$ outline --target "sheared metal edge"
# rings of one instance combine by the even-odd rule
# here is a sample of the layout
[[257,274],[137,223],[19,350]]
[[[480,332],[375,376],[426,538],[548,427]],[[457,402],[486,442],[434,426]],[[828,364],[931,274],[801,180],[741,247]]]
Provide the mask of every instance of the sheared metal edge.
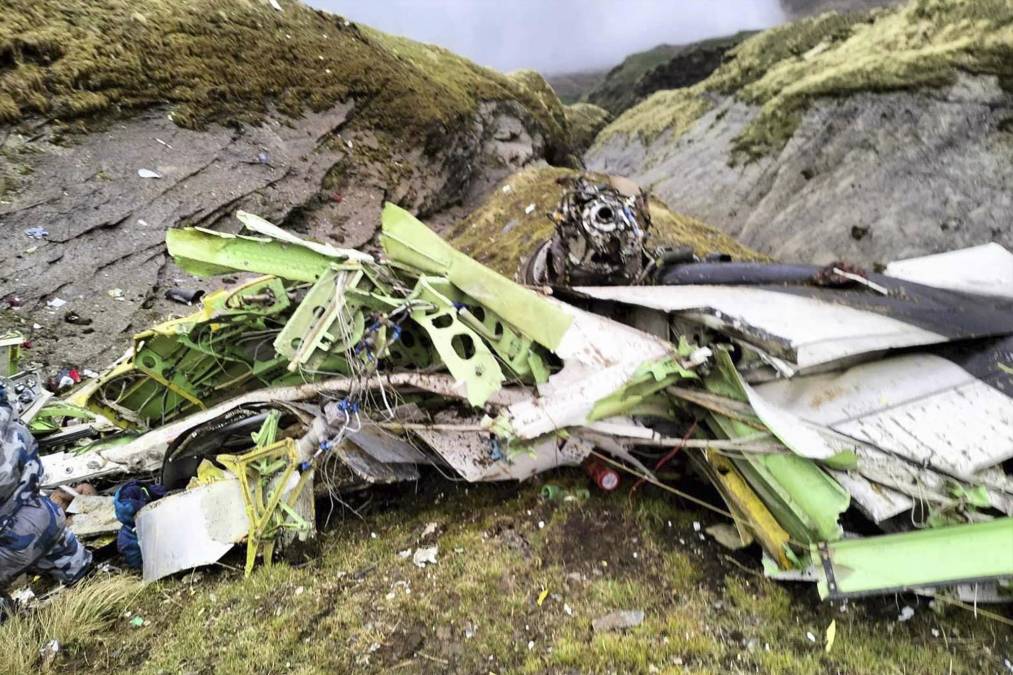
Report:
[[272,240],[225,234],[192,228],[169,229],[166,233],[166,243],[168,251],[180,267],[190,273],[201,276],[210,276],[233,273],[240,271],[272,275],[295,281],[314,282],[336,259],[309,249]]
[[572,435],[561,444],[554,434],[538,440],[531,445],[530,449],[506,450],[493,450],[488,434],[426,429],[419,429],[412,432],[424,441],[468,482],[512,480],[523,480],[533,475],[559,466],[580,465],[593,449],[592,443]]
[[[177,438],[191,429],[240,406],[256,403],[287,402],[305,400],[327,392],[342,392],[363,388],[411,386],[440,395],[455,398],[461,398],[453,378],[442,374],[399,373],[391,375],[360,380],[352,378],[335,378],[319,382],[293,386],[268,388],[253,391],[147,433],[128,443],[110,449],[76,455],[68,452],[54,453],[42,457],[44,474],[42,487],[53,487],[109,475],[136,473],[157,470],[161,465],[168,446]],[[504,405],[516,400],[516,392],[504,390],[493,395],[489,403]]]
[[999,518],[986,522],[815,544],[811,548],[811,554],[817,563],[819,593],[821,598],[840,598],[897,592],[915,588],[981,582],[1013,577],[1013,518]]
[[934,287],[986,295],[1013,298],[1013,254],[995,242],[943,253],[891,262],[885,267],[884,275]]
[[671,343],[609,319],[583,311],[555,300],[547,299],[572,316],[572,322],[554,353],[565,363],[563,369],[550,377],[547,383],[539,386],[539,397],[511,405],[505,413],[511,430],[520,438],[535,438],[562,428],[586,424],[597,403],[624,387],[641,365],[667,357],[678,357]]
[[327,244],[305,240],[273,224],[259,216],[239,209],[235,215],[238,220],[249,230],[268,237],[274,240],[301,247],[330,258],[353,260],[361,262],[373,262],[373,257],[356,249],[337,248]]
[[843,359],[886,349],[948,342],[949,338],[889,317],[804,297],[741,286],[691,285],[693,286],[613,287],[576,287],[573,291],[589,297],[670,312],[680,312],[682,316],[744,340],[777,357],[791,361],[793,366],[808,368],[829,364]]
[[875,523],[879,523],[911,510],[914,506],[914,501],[904,494],[885,486],[873,483],[858,473],[845,471],[830,471],[831,475],[847,490],[860,510]]
[[1013,399],[978,379],[950,360],[931,354],[907,354],[853,367],[842,372],[808,376],[758,385],[755,391],[765,399],[802,418],[911,461],[970,480],[975,473],[1013,457]]
[[553,351],[559,346],[571,322],[571,318],[543,297],[506,278],[456,250],[406,211],[387,202],[382,213],[382,231],[381,242],[389,258],[427,273],[445,276],[456,287],[496,313],[526,336]]
[[167,496],[142,508],[136,516],[136,525],[143,561],[143,578],[145,582],[151,582],[180,571],[214,563],[222,557],[237,543],[243,540],[250,531],[238,478],[230,476],[225,479]]
[[[141,509],[136,516],[136,527],[143,560],[143,580],[147,583],[181,571],[211,564],[218,561],[235,545],[247,537],[250,526],[239,480],[228,472],[223,479],[176,493],[150,503]],[[315,520],[312,481],[310,475],[310,483],[301,491],[292,508],[301,517],[312,525]],[[299,482],[300,476],[297,472],[290,475],[281,498],[286,499]]]
[[[803,543],[840,538],[844,533],[838,521],[839,517],[849,506],[851,495],[810,459],[792,455],[747,455],[733,462],[794,541]],[[738,375],[726,350],[717,350],[715,355],[717,366],[705,381],[708,390],[721,395],[746,401],[746,394],[739,385]],[[719,430],[729,437],[755,434],[755,429],[724,416],[712,412],[711,418]]]

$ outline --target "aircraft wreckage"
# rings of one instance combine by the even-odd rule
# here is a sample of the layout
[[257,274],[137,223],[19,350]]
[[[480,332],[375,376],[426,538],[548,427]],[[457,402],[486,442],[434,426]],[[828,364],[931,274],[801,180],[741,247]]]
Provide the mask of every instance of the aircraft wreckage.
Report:
[[[593,461],[663,487],[655,473],[678,452],[717,492],[742,544],[759,543],[769,577],[816,581],[821,597],[842,598],[906,590],[954,592],[979,602],[1009,600],[1013,593],[1013,255],[996,244],[894,263],[874,274],[841,263],[824,266],[734,262],[678,250],[648,251],[649,218],[640,191],[621,179],[599,184],[584,177],[571,183],[555,213],[556,235],[535,251],[515,283],[459,252],[407,212],[389,203],[382,212],[382,257],[308,241],[242,211],[243,235],[191,228],[168,231],[167,249],[184,270],[197,275],[260,275],[204,297],[197,312],[138,333],[129,352],[105,372],[60,399],[48,398],[31,377],[14,376],[23,415],[43,449],[46,489],[89,482],[110,487],[136,476],[160,483],[167,493],[136,512],[136,528],[147,581],[216,561],[238,543],[246,543],[248,571],[260,556],[269,564],[275,544],[313,535],[315,493],[336,493],[415,479],[426,464],[469,481],[523,480],[543,470]],[[99,515],[74,521],[79,534],[112,531]],[[103,498],[80,495],[78,509]]]

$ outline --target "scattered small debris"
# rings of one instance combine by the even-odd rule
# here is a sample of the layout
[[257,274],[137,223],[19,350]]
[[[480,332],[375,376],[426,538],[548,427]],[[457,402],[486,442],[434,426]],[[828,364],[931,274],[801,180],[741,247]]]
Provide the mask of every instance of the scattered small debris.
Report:
[[512,191],[512,186],[508,184],[502,187],[501,190],[504,194],[509,193]]
[[836,637],[836,621],[835,619],[831,621],[826,630],[826,639],[825,652],[830,653]]
[[171,150],[173,149],[173,146],[165,141],[161,139],[156,137],[154,140],[168,149]]
[[546,599],[548,597],[549,593],[548,589],[543,589],[539,595],[536,602],[537,606],[541,607]]
[[69,324],[85,326],[91,325],[94,321],[92,319],[83,317],[75,311],[68,311],[64,316],[64,321]]
[[419,568],[423,568],[427,565],[437,564],[437,558],[438,546],[435,545],[430,547],[424,547],[416,549],[412,558],[414,564]]
[[125,298],[123,289],[118,288],[114,288],[107,291],[107,295],[115,300],[124,300]]
[[205,290],[197,289],[172,288],[166,291],[165,296],[168,299],[178,303],[190,306],[201,301],[205,294]]
[[52,664],[60,650],[61,646],[58,640],[52,639],[43,646],[40,650],[40,656],[42,660],[42,670],[48,669]]
[[280,12],[284,10],[283,9],[279,3],[275,0],[268,0],[272,8]]
[[49,232],[46,228],[39,226],[29,228],[24,231],[25,235],[33,239],[44,239],[49,236]]
[[911,619],[915,615],[915,611],[912,607],[908,606],[902,607],[899,615],[898,616],[898,622],[905,622]]
[[145,621],[142,617],[138,615],[133,617],[128,623],[134,628],[139,628],[145,625]]
[[529,215],[535,211],[536,207],[535,203],[530,203],[525,209],[525,214]]
[[806,638],[811,642],[815,643],[816,639],[815,635],[811,632],[807,631],[806,634]]
[[643,622],[645,615],[643,611],[639,610],[624,610],[610,613],[593,620],[592,625],[594,632],[604,632],[627,629],[638,626]]
[[162,175],[155,171],[147,169],[139,169],[137,173],[140,178],[147,179],[161,179]]

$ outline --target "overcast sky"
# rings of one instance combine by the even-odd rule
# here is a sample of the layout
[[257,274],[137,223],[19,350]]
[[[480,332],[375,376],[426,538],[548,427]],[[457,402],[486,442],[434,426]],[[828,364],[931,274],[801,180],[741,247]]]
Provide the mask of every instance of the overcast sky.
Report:
[[569,72],[610,67],[629,54],[663,43],[681,44],[749,29],[765,28],[781,22],[784,17],[777,0],[306,0],[309,4],[388,32],[443,46],[485,65],[505,71],[528,67],[546,73]]

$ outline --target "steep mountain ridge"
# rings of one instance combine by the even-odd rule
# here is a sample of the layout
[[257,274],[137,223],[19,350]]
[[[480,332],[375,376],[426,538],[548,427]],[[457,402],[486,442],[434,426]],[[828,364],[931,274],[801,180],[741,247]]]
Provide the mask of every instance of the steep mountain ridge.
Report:
[[1008,213],[1013,175],[1009,118],[1013,118],[1013,6],[1004,0],[914,0],[901,7],[867,14],[825,14],[771,29],[744,41],[711,77],[691,87],[657,93],[619,117],[602,132],[585,158],[592,169],[629,175],[650,188],[674,208],[719,227],[749,245],[775,257],[822,262],[845,258],[871,265],[897,257],[917,255],[991,241],[1013,245]]

